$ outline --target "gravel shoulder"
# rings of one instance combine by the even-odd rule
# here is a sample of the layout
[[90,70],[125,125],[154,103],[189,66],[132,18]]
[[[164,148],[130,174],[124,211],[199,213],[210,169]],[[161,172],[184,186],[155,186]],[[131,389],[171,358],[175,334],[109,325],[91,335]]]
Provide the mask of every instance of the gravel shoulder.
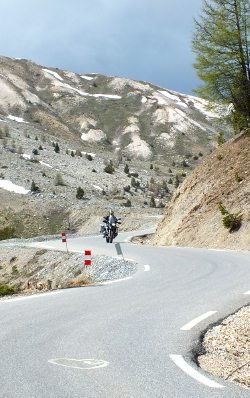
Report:
[[199,348],[200,353],[197,358],[198,365],[209,373],[235,383],[239,384],[243,387],[250,389],[250,305],[247,305],[232,315],[223,320],[222,323],[208,330],[203,339]]

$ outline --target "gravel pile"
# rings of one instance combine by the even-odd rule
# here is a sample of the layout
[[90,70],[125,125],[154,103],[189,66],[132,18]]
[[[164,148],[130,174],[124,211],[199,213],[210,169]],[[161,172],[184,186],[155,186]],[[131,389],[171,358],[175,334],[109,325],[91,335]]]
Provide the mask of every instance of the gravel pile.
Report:
[[207,332],[202,343],[202,350],[206,352],[198,357],[198,363],[203,369],[212,374],[242,385],[243,386],[250,389],[250,305],[245,307],[244,307],[234,314],[225,319],[219,326],[216,326]]
[[25,247],[13,247],[10,251],[9,247],[0,246],[0,285],[8,285],[16,287],[18,294],[31,294],[38,291],[44,291],[54,289],[85,285],[86,284],[98,283],[109,280],[121,279],[129,276],[136,271],[136,266],[135,262],[114,257],[100,256],[92,256],[92,265],[87,267],[84,266],[85,255],[78,253],[69,253],[58,251],[51,251],[43,249],[37,249]]

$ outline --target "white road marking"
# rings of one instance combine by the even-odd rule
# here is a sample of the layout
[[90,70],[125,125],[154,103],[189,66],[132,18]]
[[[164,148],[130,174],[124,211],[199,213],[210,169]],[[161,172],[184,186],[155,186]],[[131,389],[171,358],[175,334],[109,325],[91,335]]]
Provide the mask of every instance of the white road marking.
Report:
[[170,357],[176,365],[180,368],[191,377],[201,383],[209,387],[216,388],[225,388],[225,387],[199,373],[199,372],[194,369],[189,365],[188,365],[184,359],[181,355],[170,355]]
[[250,295],[250,290],[248,291],[247,291],[244,293],[242,294],[246,295]]
[[3,303],[12,303],[10,302],[25,300],[37,298],[44,297],[52,295],[54,295],[62,293],[62,291],[54,291],[56,292],[40,293],[22,297],[9,298],[9,299],[0,300],[0,304]]
[[181,330],[189,330],[199,323],[200,322],[210,316],[216,313],[218,311],[209,311],[205,313],[194,319],[186,324],[182,327],[181,326]]
[[108,361],[93,359],[83,359],[63,358],[58,358],[54,359],[51,359],[47,361],[52,364],[69,368],[81,369],[86,370],[95,369],[105,367],[109,365]]
[[150,271],[150,266],[148,265],[144,265],[144,271],[146,272]]
[[96,284],[99,285],[105,285],[114,283],[119,282],[123,282],[121,281],[132,279],[131,275],[130,277],[126,277],[121,279],[111,280],[106,281],[98,283]]

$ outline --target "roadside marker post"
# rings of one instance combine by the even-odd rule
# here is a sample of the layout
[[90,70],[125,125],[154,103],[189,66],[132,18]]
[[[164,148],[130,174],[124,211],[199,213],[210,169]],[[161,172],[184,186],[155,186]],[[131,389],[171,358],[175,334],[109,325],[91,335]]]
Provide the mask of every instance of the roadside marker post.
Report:
[[115,243],[115,247],[117,254],[118,255],[122,255],[124,263],[125,263],[125,261],[121,247],[120,243]]
[[87,266],[91,266],[92,265],[91,254],[91,250],[85,250],[85,258],[84,263],[85,269]]
[[61,233],[62,241],[62,242],[66,244],[66,248],[68,254],[69,253],[67,244],[67,240],[66,233],[64,232]]

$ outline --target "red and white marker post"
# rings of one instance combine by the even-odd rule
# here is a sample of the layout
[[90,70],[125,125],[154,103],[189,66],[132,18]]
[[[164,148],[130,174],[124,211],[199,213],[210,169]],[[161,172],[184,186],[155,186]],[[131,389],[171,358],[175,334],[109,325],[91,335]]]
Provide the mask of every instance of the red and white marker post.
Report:
[[92,265],[91,254],[91,250],[85,250],[85,256],[84,265],[85,267],[90,266]]
[[66,233],[64,232],[61,233],[62,241],[62,242],[66,244],[66,248],[68,254],[69,250],[68,252],[67,240]]

